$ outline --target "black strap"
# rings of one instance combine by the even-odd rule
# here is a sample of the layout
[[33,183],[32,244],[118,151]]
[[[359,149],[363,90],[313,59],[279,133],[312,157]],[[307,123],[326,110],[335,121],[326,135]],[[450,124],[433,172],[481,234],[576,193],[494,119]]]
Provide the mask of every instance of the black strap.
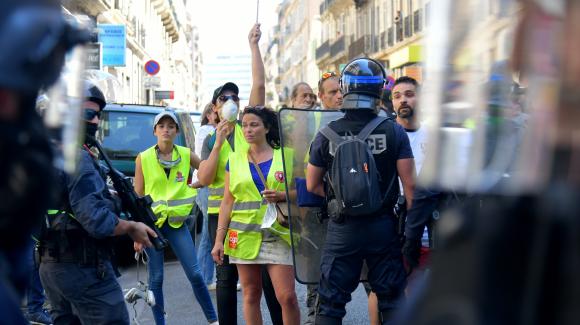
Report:
[[366,125],[359,133],[356,137],[364,142],[372,132],[383,122],[387,120],[387,119],[388,118],[384,117],[377,116]]
[[[385,117],[377,116],[375,118],[366,124],[364,128],[356,136],[356,138],[365,141],[368,137],[380,124],[389,119]],[[319,132],[328,139],[328,140],[336,145],[338,145],[346,140],[329,127],[329,125],[324,126]]]

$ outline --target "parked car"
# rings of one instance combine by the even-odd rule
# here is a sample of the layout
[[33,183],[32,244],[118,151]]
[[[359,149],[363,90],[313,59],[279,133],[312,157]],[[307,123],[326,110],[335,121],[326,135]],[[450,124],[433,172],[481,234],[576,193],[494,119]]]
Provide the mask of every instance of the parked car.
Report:
[[[153,133],[153,127],[154,117],[159,113],[165,110],[173,111],[178,119],[179,132],[174,142],[175,144],[188,147],[193,151],[195,142],[195,129],[188,112],[160,106],[121,104],[107,104],[102,115],[97,136],[105,152],[110,159],[114,167],[133,180],[135,168],[135,160],[138,154],[157,143],[157,139]],[[133,256],[133,245],[128,236],[122,236],[115,245],[115,253],[119,264],[126,264],[134,261]]]

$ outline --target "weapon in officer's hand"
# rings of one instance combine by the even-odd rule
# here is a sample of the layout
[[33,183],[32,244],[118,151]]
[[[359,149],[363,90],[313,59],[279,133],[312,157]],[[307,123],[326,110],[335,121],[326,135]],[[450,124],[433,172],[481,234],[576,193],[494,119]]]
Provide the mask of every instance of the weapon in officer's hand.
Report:
[[406,222],[407,212],[406,200],[405,196],[401,195],[398,198],[396,203],[394,207],[394,212],[398,220],[398,227],[397,231],[398,235],[402,238],[404,237],[405,226]]
[[128,212],[134,220],[145,224],[155,231],[157,237],[155,238],[149,236],[150,241],[152,242],[156,250],[163,250],[167,245],[167,241],[163,236],[155,224],[156,217],[151,208],[152,201],[151,197],[147,195],[140,197],[137,195],[129,178],[113,167],[111,162],[100,145],[97,140],[91,137],[87,137],[87,141],[92,145],[97,148],[99,154],[105,162],[109,169],[108,174],[118,195],[121,199],[124,210]]

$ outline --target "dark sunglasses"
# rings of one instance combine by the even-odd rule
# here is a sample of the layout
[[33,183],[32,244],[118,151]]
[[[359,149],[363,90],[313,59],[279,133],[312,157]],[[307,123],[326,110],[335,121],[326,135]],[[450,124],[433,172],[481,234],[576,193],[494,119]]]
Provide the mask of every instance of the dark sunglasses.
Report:
[[239,101],[239,97],[236,95],[222,95],[218,97],[218,100],[221,102],[225,102],[230,99],[237,102]]
[[102,112],[93,110],[94,109],[85,108],[84,111],[84,119],[88,121],[92,120],[96,115],[100,120],[101,116],[101,113]]

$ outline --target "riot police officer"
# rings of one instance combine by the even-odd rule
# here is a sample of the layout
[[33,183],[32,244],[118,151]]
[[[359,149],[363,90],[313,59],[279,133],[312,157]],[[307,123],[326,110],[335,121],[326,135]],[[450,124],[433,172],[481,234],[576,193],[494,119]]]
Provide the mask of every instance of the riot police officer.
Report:
[[67,23],[62,14],[58,0],[2,0],[0,4],[0,196],[2,200],[0,207],[0,304],[0,324],[29,324],[22,315],[19,305],[24,288],[27,284],[29,275],[27,259],[30,251],[30,234],[40,223],[51,198],[50,192],[53,182],[53,156],[45,129],[39,116],[35,110],[35,103],[39,89],[53,85],[59,76],[67,51],[80,43],[88,40],[87,36]]
[[[408,138],[403,128],[389,119],[384,118],[368,138],[380,178],[379,185],[382,196],[386,198],[381,209],[368,215],[356,217],[345,215],[331,217],[321,262],[321,276],[319,284],[319,303],[316,320],[316,324],[340,324],[346,312],[345,307],[359,281],[363,259],[369,267],[368,278],[373,290],[377,293],[383,324],[389,320],[391,312],[399,305],[406,282],[406,278],[392,211],[399,187],[391,185],[398,175],[401,180],[406,194],[413,192],[414,161]],[[381,93],[387,76],[383,67],[376,61],[366,58],[352,60],[341,73],[341,86],[344,97],[342,109],[345,113],[344,117],[329,123],[328,127],[344,138],[358,134],[368,124],[376,118],[379,110]],[[335,147],[329,145],[329,140],[319,132],[311,145],[309,163],[307,169],[307,190],[333,200],[332,194],[325,190],[323,179],[332,166]],[[330,206],[329,215],[335,215]]]
[[[119,219],[115,202],[107,187],[104,174],[99,167],[97,158],[90,149],[89,145],[83,144],[78,174],[72,175],[58,171],[58,184],[60,185],[59,202],[48,210],[45,225],[41,231],[39,251],[41,280],[52,305],[52,316],[55,324],[67,324],[79,322],[86,324],[122,323],[129,324],[129,319],[123,296],[110,260],[111,254],[109,243],[112,236],[127,234],[135,241],[147,246],[152,246],[147,235],[156,236],[154,231],[142,223]],[[86,136],[94,137],[102,110],[106,104],[103,93],[91,83],[85,82],[85,101],[83,102]]]

